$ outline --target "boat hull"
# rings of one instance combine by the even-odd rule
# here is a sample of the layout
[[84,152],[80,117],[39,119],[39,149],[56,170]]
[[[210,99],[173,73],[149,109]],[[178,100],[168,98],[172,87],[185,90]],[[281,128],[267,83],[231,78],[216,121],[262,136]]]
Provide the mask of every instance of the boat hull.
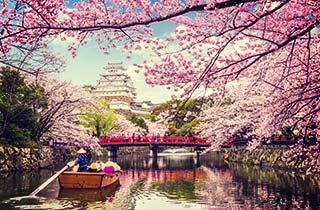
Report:
[[117,190],[119,189],[120,185],[119,183],[116,183],[100,189],[80,189],[64,188],[60,188],[58,198],[60,199],[75,200],[88,201],[86,202],[106,201],[109,197],[114,197]]
[[117,183],[119,184],[119,179],[117,174],[107,174],[103,173],[87,172],[63,172],[59,177],[59,183],[61,188],[82,189],[99,189],[104,188]]

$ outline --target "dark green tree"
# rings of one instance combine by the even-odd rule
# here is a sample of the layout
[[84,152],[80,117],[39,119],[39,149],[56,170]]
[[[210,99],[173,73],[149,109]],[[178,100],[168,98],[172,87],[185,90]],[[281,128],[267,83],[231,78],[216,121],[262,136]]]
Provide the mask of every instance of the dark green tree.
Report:
[[[158,115],[163,112],[168,112],[172,116],[167,124],[169,132],[169,135],[195,135],[195,128],[199,122],[196,116],[201,112],[201,107],[205,104],[208,106],[212,106],[213,102],[210,98],[200,99],[178,100],[171,100],[167,102],[161,104],[154,108],[152,114],[154,115]],[[192,115],[188,115],[188,113],[192,113]]]
[[21,76],[19,72],[8,67],[2,67],[0,71],[0,133],[2,140],[6,142],[6,143],[19,145],[24,141],[33,139],[34,129],[37,122],[37,118],[38,116],[37,111],[38,109],[47,105],[47,97],[44,89],[36,85],[26,83],[24,77]]
[[144,118],[134,115],[131,115],[127,117],[128,120],[137,126],[142,128],[145,129],[146,132],[148,132],[148,127],[144,119]]
[[93,135],[99,137],[107,135],[114,127],[114,120],[116,119],[116,115],[114,111],[110,108],[110,103],[108,100],[102,99],[97,99],[95,102],[95,106],[91,107],[82,108],[81,111],[80,120],[81,118],[81,124],[85,127],[90,129],[93,133]]

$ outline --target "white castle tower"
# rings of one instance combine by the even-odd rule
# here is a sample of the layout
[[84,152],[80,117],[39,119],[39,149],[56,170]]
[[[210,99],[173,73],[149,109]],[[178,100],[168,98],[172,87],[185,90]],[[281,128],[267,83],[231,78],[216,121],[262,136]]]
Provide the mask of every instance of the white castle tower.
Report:
[[105,72],[99,76],[101,76],[98,82],[95,92],[98,97],[104,98],[110,101],[110,106],[111,108],[121,112],[131,112],[131,105],[134,101],[136,96],[132,81],[130,77],[126,73],[122,63],[110,63],[104,68]]
[[110,63],[104,68],[105,72],[100,75],[97,86],[93,88],[96,95],[101,98],[104,98],[110,101],[110,108],[113,109],[119,113],[132,114],[144,115],[145,114],[150,114],[153,106],[154,106],[151,101],[147,101],[137,102],[135,101],[136,97],[135,88],[133,87],[133,83],[129,75],[127,75],[124,68],[122,63]]

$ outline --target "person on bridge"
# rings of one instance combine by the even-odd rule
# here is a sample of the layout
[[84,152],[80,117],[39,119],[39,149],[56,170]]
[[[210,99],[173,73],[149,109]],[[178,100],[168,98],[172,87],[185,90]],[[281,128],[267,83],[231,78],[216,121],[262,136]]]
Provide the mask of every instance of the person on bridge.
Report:
[[133,133],[132,136],[132,143],[136,142],[135,141],[135,133]]

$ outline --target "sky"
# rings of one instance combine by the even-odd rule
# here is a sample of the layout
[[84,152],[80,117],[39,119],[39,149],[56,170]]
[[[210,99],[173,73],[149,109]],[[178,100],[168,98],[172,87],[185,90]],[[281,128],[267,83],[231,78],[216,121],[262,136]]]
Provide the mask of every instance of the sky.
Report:
[[[161,103],[171,99],[173,92],[172,90],[168,90],[167,87],[159,86],[152,87],[145,83],[143,72],[135,73],[133,65],[135,63],[142,63],[144,59],[149,57],[146,51],[137,52],[131,59],[127,59],[126,55],[122,54],[121,50],[111,49],[109,55],[103,54],[94,40],[90,41],[87,45],[81,47],[78,52],[76,57],[74,59],[67,50],[67,42],[56,39],[51,44],[54,50],[62,55],[65,59],[66,63],[65,71],[53,76],[59,79],[81,85],[91,85],[95,86],[100,76],[104,71],[103,67],[104,67],[109,63],[117,63],[122,62],[127,73],[131,78],[136,89],[136,101],[151,101],[154,103]],[[155,37],[162,37],[168,35],[175,30],[176,26],[175,24],[166,22],[160,22],[152,25],[153,32]],[[72,8],[74,2],[78,0],[69,0],[68,6]],[[152,0],[153,3],[158,0]]]
[[[104,67],[109,63],[117,63],[122,62],[127,73],[131,78],[136,89],[137,96],[136,97],[136,101],[151,101],[154,103],[160,103],[171,99],[173,92],[162,86],[151,87],[145,83],[143,72],[135,73],[133,65],[135,63],[142,63],[143,61],[142,57],[148,58],[148,55],[146,51],[137,52],[131,59],[127,59],[126,55],[122,54],[121,50],[113,49],[111,50],[109,55],[103,54],[94,40],[91,41],[86,45],[80,48],[76,57],[72,58],[71,54],[67,50],[67,42],[56,39],[51,44],[54,50],[62,55],[65,59],[66,63],[66,67],[64,71],[53,77],[80,85],[91,85],[95,86],[99,77],[104,71],[103,67]],[[154,36],[158,37],[165,36],[173,32],[176,26],[170,23],[159,23],[152,25],[154,32]]]

